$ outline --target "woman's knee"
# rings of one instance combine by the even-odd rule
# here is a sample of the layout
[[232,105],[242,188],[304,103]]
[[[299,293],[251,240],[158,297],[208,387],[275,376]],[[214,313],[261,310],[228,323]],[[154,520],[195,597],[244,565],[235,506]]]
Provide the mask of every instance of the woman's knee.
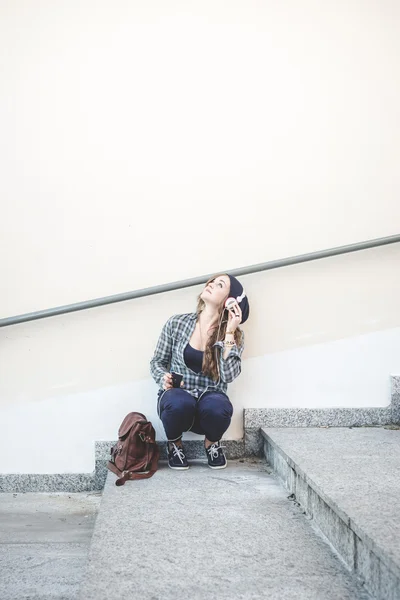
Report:
[[203,397],[199,405],[199,411],[202,416],[214,419],[218,418],[229,419],[233,416],[233,406],[228,397],[224,394],[211,392]]
[[160,412],[167,411],[168,413],[175,414],[185,413],[189,411],[193,411],[195,409],[196,401],[194,397],[186,391],[182,389],[176,388],[172,388],[163,393],[162,397],[160,399]]

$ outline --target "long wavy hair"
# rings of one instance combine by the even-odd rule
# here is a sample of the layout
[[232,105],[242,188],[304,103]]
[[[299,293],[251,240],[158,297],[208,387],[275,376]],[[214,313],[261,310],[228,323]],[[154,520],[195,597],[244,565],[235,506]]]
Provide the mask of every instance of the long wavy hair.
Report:
[[[212,332],[207,342],[204,353],[203,359],[202,372],[210,377],[215,381],[218,381],[219,377],[219,371],[217,358],[218,354],[218,349],[213,347],[217,341],[224,340],[228,321],[228,311],[224,307],[226,298],[219,308],[217,324],[212,327]],[[200,294],[198,297],[197,310],[197,320],[205,307],[205,303]],[[235,332],[234,337],[236,344],[240,345],[242,340],[242,330],[238,327]],[[220,274],[214,276],[206,282],[205,287],[212,282],[218,277],[227,276],[226,274]],[[228,293],[227,298],[230,297]]]

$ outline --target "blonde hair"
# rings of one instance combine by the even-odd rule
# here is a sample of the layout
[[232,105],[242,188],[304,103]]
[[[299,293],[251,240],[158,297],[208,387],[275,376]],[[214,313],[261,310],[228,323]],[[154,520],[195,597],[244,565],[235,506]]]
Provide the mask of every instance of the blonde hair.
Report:
[[[214,345],[217,341],[224,340],[228,321],[228,311],[224,308],[225,300],[221,305],[219,309],[217,325],[213,326],[213,331],[207,341],[203,358],[202,372],[210,377],[215,381],[218,381],[219,377],[219,371],[217,357],[217,353],[215,350]],[[199,294],[198,299],[197,307],[196,311],[198,319],[206,304]],[[238,327],[235,332],[234,337],[236,344],[240,344],[242,341],[242,332]],[[218,277],[224,276],[229,277],[225,274],[221,274],[213,277],[206,282],[205,287],[212,282]]]

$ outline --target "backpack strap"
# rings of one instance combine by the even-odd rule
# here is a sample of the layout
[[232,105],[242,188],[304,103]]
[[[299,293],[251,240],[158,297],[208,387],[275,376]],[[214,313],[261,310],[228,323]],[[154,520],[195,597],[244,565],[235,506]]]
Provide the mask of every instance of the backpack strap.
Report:
[[157,469],[154,469],[147,472],[137,473],[129,471],[126,471],[122,472],[122,476],[116,480],[115,484],[116,486],[120,486],[124,485],[126,481],[131,480],[145,479],[153,476]]

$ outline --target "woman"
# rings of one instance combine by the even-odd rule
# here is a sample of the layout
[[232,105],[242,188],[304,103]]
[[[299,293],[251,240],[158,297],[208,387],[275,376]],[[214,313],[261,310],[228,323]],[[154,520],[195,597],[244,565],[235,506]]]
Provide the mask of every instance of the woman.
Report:
[[[249,305],[241,283],[234,277],[226,274],[216,276],[208,281],[198,299],[197,312],[172,316],[164,325],[151,362],[151,375],[159,386],[158,413],[162,421],[168,441],[168,462],[171,469],[184,470],[189,468],[181,438],[184,431],[191,431],[205,436],[205,447],[209,466],[214,469],[226,468],[227,462],[219,440],[230,425],[233,407],[226,393],[228,383],[232,382],[241,372],[241,357],[243,350],[243,334],[238,325],[248,319]],[[172,372],[183,374],[183,379],[180,388],[173,387]],[[225,303],[229,297],[229,310],[225,308]]]

